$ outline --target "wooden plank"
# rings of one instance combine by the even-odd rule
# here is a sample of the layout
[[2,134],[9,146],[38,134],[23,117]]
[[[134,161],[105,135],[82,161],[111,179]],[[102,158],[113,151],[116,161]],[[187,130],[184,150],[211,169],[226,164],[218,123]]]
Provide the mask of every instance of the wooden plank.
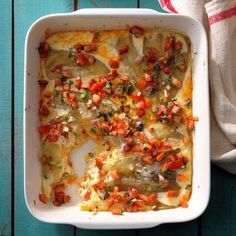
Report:
[[32,235],[37,236],[48,235],[52,236],[57,235],[61,236],[63,235],[70,236],[74,235],[74,227],[65,225],[53,225],[40,222],[32,217],[26,208],[23,193],[23,132],[22,134],[23,119],[23,55],[25,35],[30,25],[38,18],[49,13],[68,12],[73,11],[73,0],[42,0],[38,1],[26,0],[14,1],[14,7],[15,16],[14,23],[15,38],[14,53],[15,51],[14,66],[15,75],[14,82],[14,103],[15,149],[15,187],[14,202],[15,206],[14,217],[15,235]]
[[[135,0],[128,0],[130,1],[123,0],[116,1],[96,0],[89,0],[91,1],[84,0],[80,0],[79,3],[79,7],[82,8],[101,8],[99,7],[108,8],[132,8],[132,7],[136,8],[137,6],[137,1]],[[117,236],[135,236],[137,231],[133,230],[89,230],[77,229],[76,231],[76,235],[79,236],[110,236],[108,235]]]
[[236,206],[236,176],[228,173],[216,167],[212,166],[211,189],[211,196],[210,200],[209,205],[205,213],[201,218],[202,222],[202,229],[201,236],[220,236],[222,235],[227,236],[236,236],[236,210],[235,212]]
[[133,8],[137,7],[137,0],[128,0],[130,1],[124,0],[118,0],[120,1],[112,0],[79,0],[78,8]]
[[134,230],[87,230],[77,229],[76,234],[78,236],[112,236],[134,236],[136,235],[136,231]]
[[[168,236],[183,235],[181,236],[188,235],[197,235],[199,225],[198,220],[193,220],[195,221],[187,222],[188,223],[170,224],[162,225],[152,229],[148,230],[140,230],[139,233],[140,236],[144,236],[148,234],[149,236],[153,235],[157,235],[161,236],[162,235]],[[164,12],[156,0],[150,0],[148,1],[144,0],[140,0],[140,8],[149,8],[157,10],[161,12]]]
[[165,12],[165,11],[161,9],[161,7],[158,2],[157,0],[147,0],[149,1],[145,0],[139,0],[140,4],[140,8],[149,8],[157,10],[161,12]]
[[1,11],[0,30],[0,50],[1,54],[0,59],[0,84],[1,88],[0,99],[0,180],[1,186],[0,203],[1,207],[0,212],[0,235],[11,235],[11,152],[11,146],[12,142],[11,135],[12,130],[11,125],[11,108],[12,110],[11,97],[12,75],[11,71],[12,49],[11,45],[12,41],[11,39],[12,29],[11,25],[12,8],[11,1],[0,0],[0,9],[4,9],[4,11]]

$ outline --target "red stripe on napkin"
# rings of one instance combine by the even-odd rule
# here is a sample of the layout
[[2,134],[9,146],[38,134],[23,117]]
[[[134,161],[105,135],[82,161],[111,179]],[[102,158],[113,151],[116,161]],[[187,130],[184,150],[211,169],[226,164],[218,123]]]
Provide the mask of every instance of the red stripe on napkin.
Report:
[[178,13],[174,7],[171,2],[171,0],[163,0],[164,2],[164,3],[169,10],[175,13]]
[[171,0],[159,0],[159,2],[162,8],[166,7],[167,9],[168,7],[168,10],[174,13],[178,13],[174,7],[171,2]]
[[236,7],[232,7],[234,8],[231,8],[227,10],[221,12],[211,16],[208,20],[210,25],[214,24],[218,22],[231,17],[236,15]]

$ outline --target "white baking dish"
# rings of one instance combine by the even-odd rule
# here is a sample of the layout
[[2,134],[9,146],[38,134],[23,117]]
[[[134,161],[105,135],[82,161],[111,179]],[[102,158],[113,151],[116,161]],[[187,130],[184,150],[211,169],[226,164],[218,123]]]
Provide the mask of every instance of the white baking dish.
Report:
[[[27,206],[33,216],[42,221],[53,223],[60,223],[71,224],[83,228],[98,229],[143,228],[152,227],[164,223],[189,221],[199,216],[205,209],[208,203],[210,191],[209,125],[209,105],[208,82],[207,41],[205,32],[200,23],[189,17],[178,15],[162,14],[153,10],[145,9],[85,9],[68,14],[56,14],[43,17],[36,21],[30,28],[26,36],[25,49],[24,92],[24,174],[25,199]],[[123,28],[129,25],[139,25],[145,27],[165,27],[185,32],[190,38],[192,42],[194,59],[193,64],[193,115],[199,117],[199,121],[196,125],[196,130],[193,139],[194,146],[193,151],[193,172],[192,195],[187,209],[180,208],[156,211],[132,213],[126,213],[121,216],[117,216],[113,215],[109,212],[101,212],[95,215],[89,212],[80,211],[76,201],[68,205],[60,207],[55,207],[52,205],[45,205],[39,202],[38,197],[41,189],[41,168],[38,158],[40,151],[40,142],[37,130],[38,124],[38,114],[39,92],[37,80],[39,71],[39,57],[37,48],[43,37],[45,29],[49,28],[53,31],[60,31],[80,29],[106,29]]]

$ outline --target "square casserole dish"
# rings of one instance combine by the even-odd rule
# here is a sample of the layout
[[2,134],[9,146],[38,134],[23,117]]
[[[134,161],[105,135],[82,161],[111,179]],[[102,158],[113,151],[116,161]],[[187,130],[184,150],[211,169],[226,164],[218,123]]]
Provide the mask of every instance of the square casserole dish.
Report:
[[[189,17],[180,15],[162,14],[150,9],[84,9],[68,14],[54,14],[43,17],[36,21],[30,28],[27,34],[25,44],[24,90],[24,189],[26,205],[33,216],[42,221],[52,223],[56,223],[71,224],[78,227],[93,229],[111,229],[144,228],[153,227],[163,223],[182,222],[191,220],[202,214],[208,204],[210,192],[210,175],[209,112],[208,72],[207,49],[207,40],[205,31],[200,23]],[[37,48],[44,35],[45,29],[50,28],[52,32],[85,29],[99,30],[124,28],[128,25],[139,25],[144,28],[163,27],[184,32],[188,35],[192,43],[193,65],[193,115],[199,117],[193,136],[193,163],[192,192],[188,208],[178,208],[156,211],[129,213],[125,213],[121,216],[113,215],[109,212],[100,212],[94,216],[91,212],[80,211],[77,201],[66,206],[56,207],[51,204],[43,204],[39,202],[38,195],[41,190],[41,167],[38,157],[40,154],[40,139],[37,129],[39,122],[38,108],[39,104],[39,90],[38,86],[39,66],[39,57]]]

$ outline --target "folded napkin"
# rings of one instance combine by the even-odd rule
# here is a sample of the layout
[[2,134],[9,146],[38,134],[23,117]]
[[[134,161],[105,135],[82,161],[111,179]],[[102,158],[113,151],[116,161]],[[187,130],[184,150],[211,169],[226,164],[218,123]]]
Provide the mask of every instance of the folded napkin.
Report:
[[236,174],[236,0],[214,0],[210,1],[204,0],[158,0],[159,3],[164,10],[171,13],[188,15],[202,22],[208,34],[209,44],[209,55],[210,77],[211,110],[211,160],[217,165],[231,173]]

